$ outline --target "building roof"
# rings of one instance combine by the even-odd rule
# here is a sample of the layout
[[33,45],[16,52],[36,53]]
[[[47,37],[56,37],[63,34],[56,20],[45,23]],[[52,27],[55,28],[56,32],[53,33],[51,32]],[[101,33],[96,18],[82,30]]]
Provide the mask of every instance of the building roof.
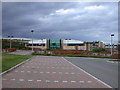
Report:
[[[34,45],[35,44],[46,43],[48,41],[45,39],[41,39],[39,40],[33,40]],[[30,44],[32,44],[32,41],[27,42]]]
[[63,40],[63,43],[67,43],[74,44],[75,43],[76,44],[80,44],[85,43],[83,41],[75,40]]

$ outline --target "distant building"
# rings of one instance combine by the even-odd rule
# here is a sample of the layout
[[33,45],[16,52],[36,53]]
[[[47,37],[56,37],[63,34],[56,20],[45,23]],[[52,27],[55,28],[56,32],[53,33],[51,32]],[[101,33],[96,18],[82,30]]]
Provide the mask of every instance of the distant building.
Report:
[[[47,49],[55,49],[70,50],[89,50],[90,51],[94,49],[95,48],[105,48],[105,44],[102,42],[97,41],[99,42],[86,42],[77,40],[67,39],[48,39],[50,40],[45,39],[41,39],[39,40],[33,40],[33,46],[34,48]],[[28,41],[27,47],[33,48],[32,47],[32,41]]]
[[111,46],[113,50],[118,50],[118,45],[117,44],[109,45],[111,44],[106,44],[105,47],[107,50],[111,50]]
[[95,48],[105,48],[105,44],[102,42],[98,41],[94,41],[92,42],[86,42],[86,50],[89,50],[90,51],[94,49]]

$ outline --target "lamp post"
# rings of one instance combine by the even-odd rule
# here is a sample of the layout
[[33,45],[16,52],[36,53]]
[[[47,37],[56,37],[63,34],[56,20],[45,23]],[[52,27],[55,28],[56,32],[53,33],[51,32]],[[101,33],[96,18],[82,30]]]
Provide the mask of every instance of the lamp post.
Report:
[[33,34],[34,30],[31,30],[32,34],[32,52],[34,52],[33,49]]
[[12,36],[8,36],[9,39],[10,37],[10,49],[12,46],[11,38],[13,38],[13,36]]
[[112,54],[113,49],[112,51],[113,48],[112,41],[112,36],[114,36],[114,34],[111,34],[111,56]]
[[41,39],[42,41],[42,51],[44,47],[43,44],[43,39]]

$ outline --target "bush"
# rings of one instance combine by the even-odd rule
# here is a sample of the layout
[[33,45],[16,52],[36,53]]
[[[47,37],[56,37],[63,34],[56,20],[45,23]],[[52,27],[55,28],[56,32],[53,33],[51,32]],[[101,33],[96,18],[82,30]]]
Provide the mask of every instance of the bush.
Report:
[[[12,40],[11,39],[12,48],[22,49],[25,48],[25,43],[23,42]],[[3,39],[2,42],[2,47],[3,49],[10,48],[10,40],[6,39]]]
[[16,51],[16,48],[7,48],[6,50],[5,48],[6,52],[12,52]]
[[106,52],[106,49],[102,48],[96,48],[91,51],[93,52]]

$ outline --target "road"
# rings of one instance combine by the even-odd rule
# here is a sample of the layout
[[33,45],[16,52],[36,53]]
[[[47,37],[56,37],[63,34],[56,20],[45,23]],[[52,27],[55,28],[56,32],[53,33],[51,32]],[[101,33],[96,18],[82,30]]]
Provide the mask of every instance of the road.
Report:
[[103,81],[114,88],[117,88],[118,86],[118,64],[116,63],[112,63],[107,61],[111,59],[94,58],[90,58],[78,57],[66,57],[66,59],[74,64],[79,67],[91,74],[99,79]]
[[77,67],[68,61],[64,58],[63,57],[47,56],[34,56],[27,62],[18,67],[11,71],[7,73],[2,76],[3,78],[2,77],[3,88],[111,88],[110,86],[106,84],[94,77],[90,75],[81,69]]

